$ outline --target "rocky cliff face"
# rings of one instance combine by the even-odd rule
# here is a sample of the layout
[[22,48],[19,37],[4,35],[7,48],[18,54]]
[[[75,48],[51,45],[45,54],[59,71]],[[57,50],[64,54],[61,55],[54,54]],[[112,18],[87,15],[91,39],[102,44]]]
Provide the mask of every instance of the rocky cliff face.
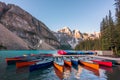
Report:
[[13,33],[6,28],[5,27],[4,25],[0,24],[0,43],[2,50],[3,48],[6,49],[29,49],[28,43],[27,45],[26,42],[23,41],[23,40]]
[[[59,42],[58,42],[56,37],[52,34],[51,30],[49,30],[49,28],[43,23],[35,18],[27,12],[22,9],[19,7],[15,5],[11,4],[6,5],[5,3],[0,2],[0,24],[1,24],[6,28],[13,33],[22,40],[29,46],[29,49],[42,49],[41,45],[42,43],[46,43],[48,45],[53,47],[57,47],[59,46]],[[2,45],[4,43],[3,41]],[[1,35],[1,31],[0,33]],[[43,44],[42,46],[44,46]]]

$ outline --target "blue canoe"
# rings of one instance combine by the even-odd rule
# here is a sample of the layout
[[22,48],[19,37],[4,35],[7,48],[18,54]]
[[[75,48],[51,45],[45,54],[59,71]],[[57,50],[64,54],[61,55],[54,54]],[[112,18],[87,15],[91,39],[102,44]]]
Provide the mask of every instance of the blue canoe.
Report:
[[68,55],[77,55],[77,52],[75,51],[69,50],[65,50],[67,56]]
[[44,60],[39,62],[36,62],[36,64],[34,64],[29,67],[29,71],[31,72],[38,69],[47,67],[53,65],[53,59],[51,58],[44,58]]
[[77,54],[80,55],[84,55],[86,53],[82,51],[77,51]]
[[90,51],[86,51],[85,54],[93,55],[95,52]]
[[71,61],[72,65],[78,65],[78,58],[76,57],[72,57]]
[[72,64],[73,65],[78,65],[78,59],[73,59],[71,60]]

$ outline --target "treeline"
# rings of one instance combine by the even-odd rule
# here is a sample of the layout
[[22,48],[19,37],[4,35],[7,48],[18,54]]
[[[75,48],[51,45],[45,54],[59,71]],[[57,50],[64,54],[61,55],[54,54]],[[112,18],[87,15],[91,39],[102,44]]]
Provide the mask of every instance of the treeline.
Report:
[[111,14],[112,14],[110,10],[109,13],[109,14],[105,16],[102,20],[100,24],[100,38],[98,39],[93,40],[89,39],[81,42],[77,45],[75,49],[78,50],[113,50],[116,55],[120,55],[120,0],[115,0],[115,5],[114,3],[115,7],[115,11],[116,10],[115,14],[115,18],[113,21],[113,18]]
[[101,43],[99,39],[90,40],[92,39],[88,39],[86,40],[85,40],[79,43],[75,48],[75,50],[101,50],[101,45],[100,47]]

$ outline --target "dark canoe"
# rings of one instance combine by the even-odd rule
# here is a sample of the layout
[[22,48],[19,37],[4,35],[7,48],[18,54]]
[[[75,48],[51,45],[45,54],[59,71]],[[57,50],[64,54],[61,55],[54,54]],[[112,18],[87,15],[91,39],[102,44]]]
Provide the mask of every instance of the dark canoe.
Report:
[[19,57],[15,57],[9,58],[5,58],[7,65],[17,64],[15,63],[17,62],[24,62],[32,60],[35,60],[37,58],[33,56],[21,56]]
[[89,51],[75,51],[69,50],[65,50],[67,56],[68,55],[89,55],[87,54],[91,55],[95,54],[95,52]]
[[9,65],[16,64],[16,62],[23,62],[30,61],[38,59],[40,59],[40,57],[52,57],[52,55],[50,54],[40,55],[42,54],[33,54],[31,55],[21,56],[10,58],[5,58],[7,64]]
[[67,56],[68,55],[77,55],[77,52],[75,51],[69,50],[65,50]]
[[16,64],[16,62],[22,62],[34,60],[41,57],[52,57],[54,55],[50,54],[30,54],[26,55],[20,56],[9,58],[5,58],[7,64],[9,65]]
[[35,70],[42,69],[40,68],[45,68],[49,66],[53,65],[53,59],[44,59],[43,61],[37,62],[29,67],[29,71],[31,72]]
[[22,58],[7,58],[5,59],[8,66],[9,65],[16,64],[16,62],[25,62],[26,60]]
[[16,68],[20,68],[27,67],[36,63],[37,62],[42,61],[42,59],[37,59],[35,60],[23,62],[16,62]]
[[77,51],[77,52],[78,55],[82,55],[86,53],[82,51]]
[[72,64],[72,67],[77,70],[78,70],[78,65]]
[[78,60],[74,59],[71,60],[72,65],[78,65]]

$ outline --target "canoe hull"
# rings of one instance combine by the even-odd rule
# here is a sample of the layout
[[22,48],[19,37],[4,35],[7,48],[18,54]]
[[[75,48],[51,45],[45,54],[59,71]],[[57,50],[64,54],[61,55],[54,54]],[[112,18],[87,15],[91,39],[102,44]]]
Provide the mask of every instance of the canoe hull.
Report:
[[26,67],[36,63],[36,61],[30,61],[28,62],[16,62],[16,67],[19,68]]
[[52,65],[53,63],[53,61],[51,61],[44,63],[40,64],[36,64],[32,65],[29,67],[29,71],[31,72],[38,69],[47,67]]
[[88,62],[80,61],[79,59],[80,64],[81,64],[88,67],[98,70],[99,68],[99,64],[92,63]]
[[71,67],[72,65],[71,61],[64,60],[64,64]]
[[54,69],[54,70],[56,74],[60,80],[63,80],[63,72],[59,71],[55,66]]
[[105,61],[93,60],[92,61],[96,63],[97,63],[102,66],[111,67],[112,67],[112,62]]
[[16,62],[24,62],[34,60],[37,58],[33,56],[21,56],[19,57],[7,58],[5,59],[7,64],[10,65],[16,64]]
[[61,72],[63,72],[63,65],[60,65],[55,62],[54,63],[54,67],[60,71]]
[[86,66],[82,67],[88,70],[93,72],[96,76],[100,76],[99,70],[94,69]]
[[57,53],[61,55],[66,55],[66,52],[63,50],[58,50]]
[[78,61],[72,60],[71,61],[72,65],[78,65]]
[[17,63],[15,62],[24,62],[25,60],[20,59],[22,58],[6,58],[6,61],[7,65],[12,65]]

